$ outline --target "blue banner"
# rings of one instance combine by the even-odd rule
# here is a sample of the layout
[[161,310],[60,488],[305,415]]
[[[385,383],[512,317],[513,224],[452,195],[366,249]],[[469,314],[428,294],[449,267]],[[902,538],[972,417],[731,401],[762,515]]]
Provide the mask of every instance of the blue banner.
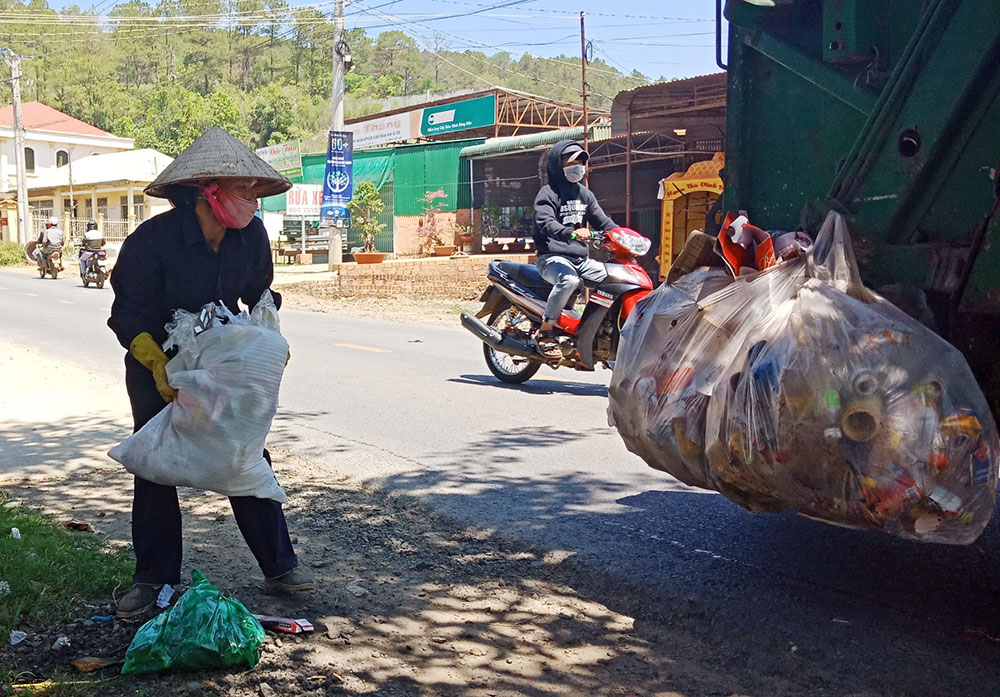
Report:
[[347,206],[353,195],[353,133],[345,131],[330,131],[329,136],[321,212],[321,225],[336,225],[339,219],[344,227],[349,226],[349,212]]

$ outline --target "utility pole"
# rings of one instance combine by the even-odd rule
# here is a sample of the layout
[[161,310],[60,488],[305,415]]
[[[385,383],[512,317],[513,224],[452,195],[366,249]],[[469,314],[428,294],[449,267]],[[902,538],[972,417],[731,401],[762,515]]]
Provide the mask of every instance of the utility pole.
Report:
[[[336,0],[334,14],[334,27],[332,85],[332,120],[331,131],[344,131],[344,89],[345,75],[344,54],[345,40],[344,0]],[[328,258],[329,270],[333,271],[334,265],[339,265],[343,262],[342,243],[343,227],[335,226],[330,229],[330,246]]]
[[13,108],[15,143],[15,157],[17,181],[18,242],[25,244],[31,239],[30,223],[28,209],[25,162],[25,136],[21,108],[20,82],[21,78],[20,65],[22,58],[5,46],[0,52],[5,62],[10,66],[13,97]]
[[[581,91],[583,114],[583,148],[588,151],[589,131],[588,96],[587,69],[587,48],[585,28],[585,12],[581,11],[580,16],[581,50],[582,93]],[[583,182],[585,187],[588,185],[588,173],[585,173]]]

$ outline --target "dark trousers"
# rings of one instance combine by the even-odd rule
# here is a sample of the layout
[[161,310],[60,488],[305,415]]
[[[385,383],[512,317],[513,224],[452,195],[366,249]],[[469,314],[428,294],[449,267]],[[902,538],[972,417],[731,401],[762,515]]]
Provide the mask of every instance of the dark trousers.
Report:
[[[134,583],[179,584],[182,555],[182,536],[181,517],[176,488],[154,483],[135,476],[132,516],[132,534],[136,563]],[[281,504],[275,500],[252,497],[229,497],[238,526],[248,546],[266,577],[278,577],[299,565],[293,550]],[[126,358],[126,385],[131,404],[136,432],[167,405],[156,390],[152,374],[129,354]],[[270,454],[265,449],[264,456],[271,464]]]

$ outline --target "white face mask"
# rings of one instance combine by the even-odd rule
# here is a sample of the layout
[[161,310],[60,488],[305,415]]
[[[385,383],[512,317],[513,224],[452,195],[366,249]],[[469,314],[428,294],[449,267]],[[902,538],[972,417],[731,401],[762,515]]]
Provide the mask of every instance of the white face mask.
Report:
[[574,165],[570,165],[563,168],[564,174],[567,180],[572,183],[580,182],[584,177],[586,170],[585,166],[581,164],[576,164]]

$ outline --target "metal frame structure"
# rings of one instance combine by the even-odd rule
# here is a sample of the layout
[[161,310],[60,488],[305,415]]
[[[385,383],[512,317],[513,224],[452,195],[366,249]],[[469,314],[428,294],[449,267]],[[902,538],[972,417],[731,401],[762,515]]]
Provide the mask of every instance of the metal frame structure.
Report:
[[[632,163],[653,159],[680,159],[690,165],[688,156],[713,155],[715,150],[696,147],[697,142],[713,139],[723,140],[727,97],[726,73],[718,73],[685,79],[648,85],[621,92],[616,96],[612,108],[612,126],[615,133],[614,143],[623,138],[622,152],[611,152],[615,145],[608,143],[601,148],[609,152],[590,163],[593,168],[618,164],[623,158],[626,169],[626,200],[625,211],[626,225],[631,225],[632,209]],[[679,137],[664,134],[675,132]]]
[[[544,130],[559,130],[583,126],[585,118],[592,125],[610,119],[610,112],[589,109],[585,112],[582,106],[553,100],[517,91],[498,88],[492,91],[497,97],[495,137],[502,135],[519,135],[521,129]],[[514,129],[509,133],[500,134],[502,128]]]
[[628,164],[630,157],[632,164],[649,161],[661,160],[682,159],[688,156],[705,156],[710,157],[721,148],[705,149],[688,149],[688,143],[676,137],[657,132],[633,133],[630,140],[627,135],[619,135],[591,146],[589,165],[590,169],[599,169]]

